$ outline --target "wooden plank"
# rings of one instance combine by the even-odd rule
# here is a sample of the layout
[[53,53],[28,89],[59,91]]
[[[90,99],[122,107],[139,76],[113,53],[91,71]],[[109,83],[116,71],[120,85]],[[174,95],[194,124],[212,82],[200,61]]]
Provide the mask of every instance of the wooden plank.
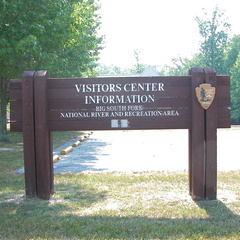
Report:
[[195,88],[199,86],[200,84],[204,83],[205,74],[202,68],[193,68],[190,73],[192,78],[192,126],[189,132],[189,168],[190,194],[194,200],[204,199],[205,193],[205,168],[204,155],[205,151],[204,144],[204,109],[200,105],[197,100],[195,93]]
[[226,107],[226,108],[230,108],[231,104],[231,100],[229,95],[228,97],[218,97],[216,98],[217,104],[218,109],[221,110],[221,108]]
[[13,132],[21,132],[23,131],[22,122],[22,79],[16,79],[18,80],[11,79],[10,82],[9,86],[10,92],[9,90],[10,104],[10,131]]
[[100,120],[106,118],[110,119],[117,118],[123,119],[130,118],[136,118],[143,119],[147,120],[151,118],[154,120],[158,121],[165,118],[170,118],[175,119],[177,124],[178,119],[183,118],[190,118],[191,114],[191,108],[158,108],[160,109],[155,108],[139,110],[131,110],[126,109],[117,111],[111,111],[107,108],[103,111],[99,111],[99,112],[94,109],[80,109],[80,111],[73,109],[74,110],[68,109],[60,109],[60,111],[48,111],[48,121],[67,121],[71,120],[75,121],[90,120],[95,120],[93,121]]
[[33,83],[34,71],[27,71],[23,73],[22,82],[22,92],[23,114],[23,125],[24,159],[25,179],[26,197],[34,197],[36,194],[36,167],[35,158],[36,154],[35,149],[35,135],[34,126],[35,122],[34,115],[34,102]]
[[44,199],[49,199],[52,192],[53,182],[53,163],[52,159],[53,159],[52,151],[51,134],[47,127],[47,121],[46,123],[47,115],[47,97],[46,92],[47,94],[46,82],[49,75],[47,71],[37,71],[34,76],[34,89],[35,111],[35,120],[36,150],[36,164],[37,186],[37,194],[39,198]]
[[17,88],[18,89],[22,89],[22,79],[10,79],[9,85],[10,83],[9,87],[12,89]]
[[231,126],[231,112],[230,108],[231,104],[230,93],[230,77],[228,76],[216,76],[217,86],[216,96],[217,100],[217,127],[220,128],[230,128]]
[[9,87],[10,91],[9,93],[10,99],[14,100],[21,99],[22,99],[22,80],[20,79],[11,79],[9,83]]
[[[172,98],[159,96],[155,100],[156,104],[162,107],[174,106],[179,107],[189,107],[190,102],[188,97],[191,91],[185,89],[185,92],[182,93],[183,97],[175,97],[178,91],[178,86],[189,86],[191,76],[181,76],[179,77],[153,77],[154,81],[163,82],[166,86],[166,87],[170,86],[174,87],[171,94],[173,94]],[[217,76],[218,90],[216,96],[218,103],[218,107],[222,108],[217,110],[219,111],[218,127],[230,127],[230,119],[228,122],[226,117],[230,118],[230,111],[223,110],[222,107],[230,107],[229,84],[230,83],[229,76]],[[140,80],[139,77],[129,77],[127,78],[88,78],[58,79],[48,79],[47,82],[48,88],[57,88],[53,91],[63,88],[69,88],[69,82],[71,85],[78,84],[79,80],[85,83],[89,83],[91,81],[97,83],[100,81],[102,83],[107,82],[107,83],[123,81],[121,82],[136,81],[134,82],[148,81],[152,81],[152,78],[145,77],[144,80]],[[79,99],[73,98],[71,99],[50,99],[48,109],[76,109],[74,110],[82,109],[86,106],[79,104]],[[21,80],[11,80],[10,85],[10,93],[13,98],[20,99],[22,98],[21,89]],[[21,121],[21,110],[19,113],[16,112],[11,115],[14,117],[12,127],[11,126],[12,131],[22,131],[19,121]],[[18,101],[13,102],[11,109],[16,110],[21,103]],[[96,105],[89,104],[88,108],[92,109]],[[224,116],[227,112],[227,116],[228,117]],[[169,95],[169,90],[167,95]],[[18,117],[17,114],[20,114]]]
[[[56,79],[48,79],[48,99],[55,99],[53,100],[62,99],[79,99],[83,103],[86,96],[93,96],[91,97],[100,96],[112,96],[119,95],[117,96],[125,95],[123,96],[131,95],[136,94],[134,95],[150,94],[154,94],[155,99],[172,96],[172,97],[183,96],[183,97],[190,96],[190,80],[189,76],[185,76],[181,77],[162,77],[144,78],[140,77],[132,78],[92,78]],[[159,86],[162,86],[162,91],[157,91]]]
[[[206,123],[205,128],[206,126],[205,135],[205,144],[206,152],[205,150],[206,155],[205,160],[205,198],[209,200],[211,200],[216,199],[217,189],[217,103],[216,98],[212,103],[210,107],[205,111],[206,113]],[[216,74],[215,70],[206,68],[204,69],[206,77],[205,82],[206,83],[211,84],[211,86],[217,88]]]
[[216,75],[217,86],[221,86],[225,85],[226,86],[230,86],[230,76],[228,75],[218,75],[217,77]]
[[10,125],[10,131],[13,132],[23,132],[23,125],[22,127],[23,123],[21,122],[11,122]]
[[[84,102],[85,96],[93,96],[91,97],[98,96],[116,96],[116,95],[120,96],[125,95],[123,96],[136,95],[142,95],[142,92],[127,92],[129,93],[123,92],[113,93],[109,92],[99,93],[93,92],[95,93],[86,93],[76,92],[76,89],[74,89],[74,85],[72,88],[68,88],[64,89],[65,88],[60,88],[48,89],[48,99],[74,99],[78,98],[83,100]],[[190,87],[186,86],[165,86],[164,91],[160,92],[147,92],[144,94],[148,95],[150,94],[155,96],[156,98],[171,97],[185,97],[190,96]]]
[[[85,104],[80,102],[78,98],[76,99],[72,98],[74,99],[49,99],[48,102],[48,110],[54,111],[55,110],[61,109],[62,110],[67,109],[81,110],[86,108]],[[179,107],[190,108],[191,104],[190,97],[177,97],[175,98],[159,98],[155,100],[156,105],[160,108],[161,107],[169,107],[174,108],[172,107],[181,108]],[[89,104],[88,106],[89,110],[97,109],[96,108],[96,104]],[[110,104],[106,106],[110,109],[114,110],[114,104]],[[147,108],[150,104],[145,103],[147,104],[144,104]],[[116,106],[115,109],[117,110]]]
[[228,118],[230,120],[229,116],[230,114],[230,109],[227,107],[220,107],[222,108],[217,108],[217,112],[218,118],[219,119],[225,118],[224,119]]
[[10,107],[11,111],[17,111],[21,112],[22,110],[22,100],[11,100],[10,102],[11,106]]
[[170,118],[160,119],[162,120],[157,121],[150,119],[147,122],[141,119],[132,119],[128,120],[129,124],[129,127],[121,127],[119,124],[119,127],[111,127],[111,120],[122,120],[120,119],[117,118],[113,119],[103,119],[100,121],[90,120],[80,121],[82,122],[76,121],[70,121],[72,120],[66,121],[48,121],[48,124],[49,130],[54,131],[71,131],[84,130],[88,131],[95,130],[140,130],[145,129],[143,130],[150,129],[188,129],[191,124],[191,119],[189,118],[184,118],[178,119],[178,123],[176,126],[176,120],[174,120]]
[[10,113],[10,120],[13,122],[17,122],[21,121],[22,123],[22,114],[23,114],[22,110],[18,109],[20,110],[12,110]]
[[216,94],[217,99],[219,97],[230,97],[230,86],[218,86]]
[[162,77],[111,77],[99,78],[101,77],[95,78],[49,78],[48,81],[47,85],[48,85],[47,89],[56,88],[69,88],[69,86],[81,83],[84,84],[102,84],[119,83],[123,84],[128,83],[134,83],[155,82],[162,82],[170,86],[190,86],[191,81],[191,77],[189,76],[170,76],[164,77],[160,76]]
[[218,108],[217,111],[217,127],[220,128],[229,128],[231,127],[230,110],[229,108],[224,107],[222,108]]
[[10,99],[19,100],[23,99],[22,98],[22,89],[11,89],[9,96],[10,96]]
[[[189,119],[191,119],[191,109],[185,108],[179,108],[174,109],[167,109],[147,111],[136,111],[102,112],[99,113],[94,111],[90,112],[61,111],[48,111],[48,126],[51,131],[74,130],[113,130],[116,128],[111,126],[111,121],[115,119],[124,119],[129,122],[127,129],[165,129],[167,128],[182,129],[190,128],[191,124],[189,123]],[[141,125],[135,125],[136,121],[137,120],[141,121]],[[103,125],[105,120],[108,124],[101,127],[101,123]],[[159,113],[163,114],[160,117]]]
[[[17,101],[11,100],[10,103],[10,131],[13,132],[21,132],[23,131],[22,122],[22,100],[15,100]],[[11,90],[10,91],[11,93]]]
[[[161,112],[168,111],[177,111],[181,116],[176,119],[190,118],[190,99],[191,95],[190,76],[184,76],[182,77],[158,77],[152,78],[148,77],[118,78],[92,78],[88,79],[84,78],[66,79],[48,79],[48,111],[49,128],[53,130],[52,125],[56,130],[56,126],[62,126],[65,130],[69,128],[75,128],[76,124],[82,129],[91,129],[88,125],[92,117],[95,122],[100,121],[101,124],[103,118],[109,118],[108,125],[102,128],[112,130],[110,123],[112,119],[124,119],[130,122],[129,129],[145,129],[152,128],[149,124],[140,126],[134,126],[132,120],[135,116],[141,120],[142,116],[142,112],[158,112],[161,116]],[[73,120],[72,117],[64,117],[68,112],[72,114],[78,113],[81,117],[75,119],[78,123],[68,124],[69,120]],[[163,128],[166,128],[165,122],[161,118],[153,118],[153,120],[159,122],[152,125],[161,128],[161,123],[163,123]],[[52,121],[67,121],[65,125],[63,123],[55,125]],[[174,128],[179,128],[182,124],[178,125],[178,120],[173,120],[175,124]],[[94,131],[97,125],[100,131],[102,126],[94,124]],[[152,118],[152,116],[146,114],[144,118]],[[145,95],[149,99],[148,101],[145,101]],[[132,111],[132,107],[139,108]],[[81,121],[88,117],[88,121]],[[130,96],[132,100],[126,100]],[[145,120],[140,123],[145,124]],[[143,96],[144,99],[138,99]],[[184,128],[187,128],[185,123]]]
[[218,124],[218,128],[230,128],[231,126],[231,122],[229,118],[225,118],[225,120],[223,117],[222,119],[218,119],[217,124]]
[[230,87],[230,77],[228,76],[216,76],[217,86],[217,90],[216,94],[217,100],[217,127],[220,128],[230,128],[231,126],[231,110]]

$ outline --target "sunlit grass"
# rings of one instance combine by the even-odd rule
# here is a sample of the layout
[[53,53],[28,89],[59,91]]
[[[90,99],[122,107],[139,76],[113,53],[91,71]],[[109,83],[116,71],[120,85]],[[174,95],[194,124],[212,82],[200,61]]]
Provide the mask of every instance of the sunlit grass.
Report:
[[[29,199],[25,197],[24,178],[23,174],[14,174],[15,170],[23,165],[23,155],[21,141],[21,133],[11,136],[11,142],[4,144],[4,148],[12,148],[16,150],[2,151],[0,157],[0,239],[81,239],[233,239],[240,239],[240,171],[218,172],[218,200],[194,202],[188,194],[188,172],[146,172],[124,173],[118,172],[106,173],[55,174],[55,193],[49,201],[40,200],[36,198]],[[70,135],[66,136],[57,132],[56,144],[61,139],[69,140]]]

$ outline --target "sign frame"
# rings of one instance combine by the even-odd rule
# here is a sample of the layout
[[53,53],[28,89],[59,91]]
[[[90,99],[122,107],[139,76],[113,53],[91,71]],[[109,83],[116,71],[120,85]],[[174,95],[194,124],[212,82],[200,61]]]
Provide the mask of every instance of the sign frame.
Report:
[[[230,76],[217,76],[215,70],[210,68],[191,68],[188,76],[158,77],[87,78],[53,79],[47,71],[28,71],[24,72],[21,80],[10,80],[11,118],[11,131],[23,131],[25,179],[26,194],[29,198],[36,196],[42,199],[49,199],[53,193],[54,185],[54,179],[52,155],[52,146],[51,131],[85,130],[121,130],[152,129],[189,129],[189,191],[193,200],[207,200],[216,199],[217,191],[216,187],[217,171],[217,128],[230,128]],[[215,97],[206,110],[199,103],[195,91],[203,84],[210,84],[216,91]]]

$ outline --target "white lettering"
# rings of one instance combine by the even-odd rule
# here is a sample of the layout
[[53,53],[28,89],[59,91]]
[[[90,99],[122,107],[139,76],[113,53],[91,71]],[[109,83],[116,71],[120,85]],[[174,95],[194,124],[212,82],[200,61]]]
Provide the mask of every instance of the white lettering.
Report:
[[158,83],[158,91],[164,91],[164,84],[162,83]]
[[81,118],[90,117],[89,113],[87,112],[68,112],[66,113],[60,113],[60,118]]
[[140,103],[150,103],[155,101],[154,96],[155,95],[125,95],[127,96],[121,95],[122,96],[115,95],[117,96],[111,95],[106,95],[100,96],[102,95],[98,95],[94,96],[85,96],[85,104],[109,104],[109,103],[113,104],[117,104]]
[[75,87],[77,92],[88,93],[93,93],[98,92],[96,93],[105,92],[120,92],[122,90],[121,85],[120,83],[114,84],[110,83],[112,84],[75,84]]
[[105,92],[119,92],[123,90],[125,91],[126,92],[136,92],[145,91],[150,92],[150,91],[154,92],[159,91],[164,91],[164,84],[162,83],[126,83],[123,87],[123,89],[121,83],[113,84],[115,83],[111,83],[109,84],[75,84],[75,88],[78,93],[82,92],[83,93],[93,93],[98,92],[96,93]]

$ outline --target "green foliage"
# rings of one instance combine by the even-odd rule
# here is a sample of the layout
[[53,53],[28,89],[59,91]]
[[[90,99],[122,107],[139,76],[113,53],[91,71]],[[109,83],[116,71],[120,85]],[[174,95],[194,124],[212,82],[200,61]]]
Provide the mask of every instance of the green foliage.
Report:
[[225,65],[224,63],[225,69],[224,67],[225,73],[229,75],[231,71],[231,69],[235,64],[237,59],[240,52],[240,35],[235,35],[232,39],[231,38],[227,47],[227,50],[225,54],[225,60],[224,58]]
[[179,76],[186,75],[188,74],[188,70],[194,67],[198,67],[201,66],[201,57],[199,54],[195,54],[192,59],[184,58],[180,57],[172,59],[172,65],[170,66],[168,65],[164,66],[163,71],[163,75],[169,76]]
[[231,75],[231,102],[232,106],[231,113],[232,123],[235,124],[240,124],[240,35],[235,35],[231,40],[228,45],[228,47],[225,56],[225,72],[229,75]]
[[132,74],[139,74],[144,71],[144,69],[147,67],[141,63],[140,55],[140,51],[138,49],[134,49],[134,56],[136,63],[134,66],[134,67],[131,71]]
[[204,12],[204,18],[196,17],[196,19],[199,28],[199,32],[203,39],[201,43],[200,50],[202,57],[202,67],[207,67],[214,68],[218,74],[223,74],[224,64],[224,53],[227,45],[228,39],[228,33],[230,30],[230,25],[225,17],[223,12],[216,7],[210,16],[208,13]]
[[164,75],[185,75],[190,68],[194,67],[198,67],[215,68],[218,75],[223,74],[230,74],[231,67],[233,66],[236,60],[239,50],[239,36],[234,36],[229,42],[228,35],[230,28],[230,24],[227,23],[227,19],[224,14],[224,12],[220,10],[216,7],[210,15],[205,10],[203,13],[203,17],[198,16],[195,18],[198,24],[199,32],[202,37],[202,41],[200,43],[199,52],[194,54],[192,58],[185,58],[179,57],[172,59],[172,66],[164,66]]
[[150,67],[155,70],[155,71],[159,73],[159,75],[163,75],[163,72],[159,72],[157,68],[157,66],[141,64],[141,70],[142,70],[139,74],[136,68],[136,65],[131,66],[133,67],[126,68],[122,68],[115,65],[108,65],[110,66],[103,64],[98,64],[97,70],[99,75],[105,76],[104,75],[113,75],[123,76],[125,75],[139,76],[141,75],[143,71],[149,67]]
[[120,75],[124,74],[124,70],[121,68],[115,65],[112,65],[108,66],[104,64],[98,64],[97,70],[99,75]]
[[102,38],[97,36],[97,30],[99,27],[99,18],[96,12],[99,7],[93,0],[81,0],[67,1],[55,0],[49,1],[45,0],[39,1],[0,1],[0,32],[1,36],[0,41],[0,76],[9,77],[18,77],[25,70],[49,70],[53,76],[75,76],[88,75],[94,68],[93,62],[97,60],[102,40]]
[[[157,66],[148,65],[144,64],[141,63],[140,55],[140,51],[137,49],[135,49],[133,55],[134,55],[135,63],[133,66],[126,68],[122,68],[115,65],[111,65],[109,66],[102,64],[98,64],[97,70],[99,75],[141,75],[141,73],[149,67],[150,67],[156,71],[158,73]],[[158,74],[162,75],[161,73]]]
[[240,51],[238,54],[238,58],[237,58],[235,63],[231,69],[231,97],[232,107],[231,112],[232,122],[235,124],[239,124],[240,122]]
[[1,97],[0,101],[1,105],[0,112],[0,140],[6,137],[6,121],[7,87],[3,88],[3,81],[6,86],[9,78],[20,78],[24,70],[48,70],[52,77],[68,77],[91,76],[96,75],[94,62],[98,61],[98,56],[101,49],[102,37],[97,36],[97,31],[100,25],[99,17],[96,13],[100,6],[93,0],[73,0],[69,1],[65,0],[48,0],[34,1],[14,0],[10,1],[0,0],[0,89]]

